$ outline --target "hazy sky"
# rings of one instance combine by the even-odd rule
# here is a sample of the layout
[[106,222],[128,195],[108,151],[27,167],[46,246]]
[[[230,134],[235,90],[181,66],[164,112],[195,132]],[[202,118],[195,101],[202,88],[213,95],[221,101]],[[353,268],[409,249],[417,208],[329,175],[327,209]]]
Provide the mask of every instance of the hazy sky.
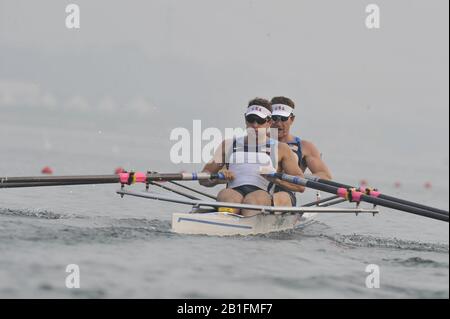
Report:
[[[16,0],[0,0],[0,110],[5,107],[79,110],[84,112],[128,110],[147,114],[170,115],[187,124],[194,118],[202,118],[207,124],[220,127],[240,125],[247,101],[256,96],[288,95],[297,102],[298,126],[303,134],[323,143],[332,134],[346,139],[356,131],[373,139],[382,134],[377,123],[382,120],[388,137],[409,143],[409,139],[419,139],[422,144],[430,140],[429,146],[444,152],[448,160],[448,116],[449,110],[448,87],[448,0],[365,1],[359,0],[328,1],[322,0],[249,0],[169,0],[147,1],[75,0],[71,1],[51,0],[30,1]],[[69,30],[65,27],[65,6],[70,3],[79,4],[81,11],[81,28]],[[365,27],[365,7],[370,3],[378,4],[381,11],[381,29],[370,30]]]

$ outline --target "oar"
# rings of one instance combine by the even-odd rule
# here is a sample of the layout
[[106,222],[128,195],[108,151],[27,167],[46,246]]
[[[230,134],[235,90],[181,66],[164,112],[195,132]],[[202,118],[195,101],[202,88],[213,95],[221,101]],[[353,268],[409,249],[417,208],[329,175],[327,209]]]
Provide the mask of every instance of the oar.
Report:
[[[394,202],[430,211],[447,216],[449,216],[449,212],[444,210],[428,206],[422,204],[409,201],[391,196],[383,194],[373,189],[369,188],[360,187],[359,190],[363,193],[370,196],[388,200]],[[322,179],[318,177],[314,176],[305,176],[306,179],[333,186],[341,188],[356,188],[356,187],[348,185],[333,181]]]
[[337,187],[295,176],[278,173],[273,173],[269,174],[262,174],[262,175],[292,183],[337,195],[350,201],[359,203],[361,201],[370,203],[377,205],[399,210],[422,216],[444,221],[449,222],[449,216],[442,215],[431,211],[394,202],[383,199],[370,196],[355,190]]
[[215,179],[225,179],[225,177],[222,173],[212,174],[202,172],[200,173],[152,173],[130,172],[128,173],[121,173],[117,175],[86,175],[64,176],[42,176],[20,177],[0,177],[0,188],[25,187],[51,186],[74,185],[99,184],[119,183],[129,185],[136,183],[147,183],[157,181],[187,181]]
[[34,187],[38,187],[59,186],[86,185],[103,184],[107,184],[111,182],[97,181],[79,181],[77,182],[24,182],[14,183],[16,182],[10,183],[0,183],[0,188],[17,188]]
[[[65,181],[53,181],[41,182],[43,181],[35,182],[9,182],[16,179],[11,178],[10,177],[7,182],[3,181],[0,185],[0,188],[18,188],[31,187],[54,186],[63,186],[80,185],[99,184],[103,184],[110,183],[110,180],[104,179],[100,181],[95,179],[86,179],[78,181],[70,181],[72,182]],[[177,194],[188,198],[194,200],[200,200],[200,199],[191,195],[185,193],[166,186],[155,182],[148,181],[148,184],[156,186]],[[61,180],[62,179],[57,177],[57,179]],[[116,183],[116,181],[113,182]]]

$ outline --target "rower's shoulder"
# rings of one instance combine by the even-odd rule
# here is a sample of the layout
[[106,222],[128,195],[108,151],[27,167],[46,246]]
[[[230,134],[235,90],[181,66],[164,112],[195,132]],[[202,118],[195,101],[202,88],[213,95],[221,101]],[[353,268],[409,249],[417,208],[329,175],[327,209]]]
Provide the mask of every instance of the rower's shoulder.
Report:
[[288,144],[284,142],[277,141],[276,143],[277,143],[278,148],[279,152],[291,152],[291,150]]
[[301,143],[302,147],[310,147],[315,145],[311,142],[311,141],[303,139],[301,139]]
[[303,153],[310,153],[319,152],[318,148],[316,146],[313,142],[306,140],[302,139],[301,142],[302,149]]

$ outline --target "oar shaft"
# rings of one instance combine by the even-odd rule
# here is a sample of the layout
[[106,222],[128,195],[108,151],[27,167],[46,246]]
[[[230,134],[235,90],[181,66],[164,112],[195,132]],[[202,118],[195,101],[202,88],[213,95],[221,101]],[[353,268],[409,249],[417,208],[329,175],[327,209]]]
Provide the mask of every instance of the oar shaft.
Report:
[[119,175],[80,175],[78,176],[41,176],[19,177],[0,177],[0,185],[4,184],[13,183],[38,183],[59,182],[63,183],[80,182],[87,182],[85,183],[94,182],[115,183],[119,182]]
[[216,174],[202,173],[148,173],[132,172],[128,173],[121,173],[117,175],[90,175],[68,176],[42,176],[20,177],[0,177],[0,188],[7,188],[1,186],[14,183],[17,188],[22,182],[24,186],[28,183],[32,183],[33,186],[57,186],[57,184],[47,184],[50,183],[61,183],[58,185],[79,184],[96,184],[119,183],[124,184],[145,183],[154,181],[195,180],[218,179],[224,179],[224,175],[220,173]]
[[410,206],[394,202],[379,198],[377,198],[367,195],[361,195],[361,200],[370,203],[402,211],[407,212],[418,215],[444,221],[449,221],[449,217],[441,214],[429,211],[423,209]]
[[18,188],[33,187],[62,186],[83,185],[105,184],[109,184],[109,182],[95,181],[78,181],[76,182],[30,182],[8,183],[0,183],[0,188]]
[[363,201],[377,205],[399,210],[431,218],[448,222],[450,217],[441,214],[418,208],[370,196],[357,191],[350,191],[346,188],[342,188],[299,177],[285,174],[276,173],[267,175],[295,184],[338,195],[350,201],[358,202]]
[[[387,200],[405,205],[414,207],[430,211],[447,216],[449,216],[449,212],[444,210],[414,202],[379,193],[379,192],[366,188],[360,188],[360,191],[368,195]],[[315,181],[332,186],[346,188],[356,188],[353,186],[344,184],[334,181],[327,180],[323,179],[313,176],[305,176],[306,179],[313,181]]]
[[412,206],[423,209],[432,211],[439,214],[446,216],[449,216],[449,212],[444,210],[417,203],[402,199],[383,194],[379,194],[379,198],[388,200],[400,203],[405,205]]

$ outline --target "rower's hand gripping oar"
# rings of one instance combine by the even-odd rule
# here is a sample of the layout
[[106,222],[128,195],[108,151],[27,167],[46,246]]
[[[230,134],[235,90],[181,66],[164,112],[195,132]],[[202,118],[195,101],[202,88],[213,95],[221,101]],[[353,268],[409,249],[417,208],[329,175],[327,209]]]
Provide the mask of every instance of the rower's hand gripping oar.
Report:
[[349,189],[341,187],[338,187],[299,177],[280,173],[274,173],[264,174],[261,175],[279,179],[281,180],[295,184],[301,185],[306,187],[338,195],[340,197],[344,198],[349,201],[358,203],[362,201],[377,205],[399,210],[422,216],[444,221],[449,222],[449,217],[432,211],[410,206],[365,194],[354,189]]

